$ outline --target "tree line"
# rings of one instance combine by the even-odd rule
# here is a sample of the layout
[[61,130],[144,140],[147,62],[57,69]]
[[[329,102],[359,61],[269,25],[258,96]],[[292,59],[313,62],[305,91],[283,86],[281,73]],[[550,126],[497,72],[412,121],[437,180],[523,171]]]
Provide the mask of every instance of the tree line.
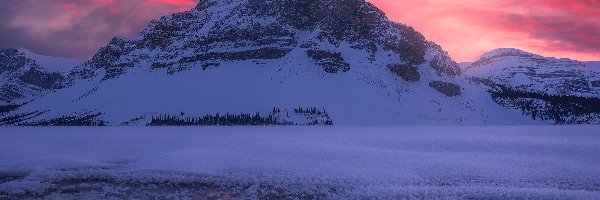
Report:
[[103,113],[98,113],[96,114],[90,114],[79,116],[64,116],[57,118],[47,120],[43,120],[35,122],[20,124],[23,126],[105,126],[108,124],[99,118]]
[[11,112],[11,111],[15,110],[21,106],[23,105],[2,105],[4,106],[0,106],[0,115],[4,114],[5,113]]
[[[596,119],[595,115],[600,116],[600,98],[575,96],[571,95],[551,95],[544,93],[521,91],[510,88],[502,85],[499,90],[491,91],[492,98],[498,103],[502,103],[502,100],[508,101],[512,103],[512,105],[522,110],[523,114],[529,115],[534,119],[540,119],[544,121],[548,120],[552,120],[557,124],[588,123]],[[544,101],[544,104],[537,103],[536,100]]]
[[[177,115],[161,115],[157,117],[153,116],[147,125],[150,126],[268,126],[291,125],[333,125],[333,121],[329,117],[329,115],[326,111],[315,108],[305,108],[299,107],[294,109],[294,113],[314,116],[305,123],[299,124],[300,123],[291,122],[276,116],[276,114],[282,113],[281,109],[277,108],[273,108],[272,112],[267,115],[262,115],[259,113],[250,114],[246,113],[235,114],[229,113],[222,114],[218,113],[214,114],[209,114],[199,117],[189,117],[181,118],[185,114]],[[317,119],[317,117],[323,117],[324,119]]]
[[195,118],[193,117],[187,117],[182,119],[178,116],[166,115],[162,115],[158,117],[153,117],[148,125],[149,126],[223,126],[246,125],[256,126],[277,125],[290,125],[283,122],[277,121],[272,115],[266,116],[261,116],[260,113],[250,114],[233,114],[227,113],[223,115],[217,113],[213,115],[207,115],[200,117]]

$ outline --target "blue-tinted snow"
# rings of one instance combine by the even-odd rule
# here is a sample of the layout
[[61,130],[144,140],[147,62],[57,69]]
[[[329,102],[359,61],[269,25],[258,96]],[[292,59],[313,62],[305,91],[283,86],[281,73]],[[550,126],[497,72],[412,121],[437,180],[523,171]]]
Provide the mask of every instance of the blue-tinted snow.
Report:
[[0,198],[172,198],[176,199],[279,198],[357,199],[370,198],[398,199],[402,198],[477,199],[487,198],[492,199],[520,198],[539,199],[600,199],[600,126],[509,126],[487,127],[449,127],[236,127],[192,128],[0,128]]

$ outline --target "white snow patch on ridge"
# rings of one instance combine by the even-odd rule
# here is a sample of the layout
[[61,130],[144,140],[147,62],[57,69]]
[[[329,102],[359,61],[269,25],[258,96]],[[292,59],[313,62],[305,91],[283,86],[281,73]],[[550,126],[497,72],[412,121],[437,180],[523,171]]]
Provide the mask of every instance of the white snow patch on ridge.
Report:
[[546,126],[448,127],[234,127],[194,128],[149,128],[143,127],[115,128],[0,128],[0,198],[153,198],[168,197],[177,198],[225,198],[229,197],[250,198],[310,198],[355,199],[374,198],[397,199],[405,198],[432,199],[499,199],[512,198],[535,199],[597,199],[600,195],[600,135],[598,126]]
[[19,48],[19,51],[25,54],[25,56],[34,60],[35,60],[38,65],[50,71],[65,73],[67,73],[77,66],[84,62],[81,60],[69,58],[57,57],[41,55],[34,53],[27,49],[23,48]]

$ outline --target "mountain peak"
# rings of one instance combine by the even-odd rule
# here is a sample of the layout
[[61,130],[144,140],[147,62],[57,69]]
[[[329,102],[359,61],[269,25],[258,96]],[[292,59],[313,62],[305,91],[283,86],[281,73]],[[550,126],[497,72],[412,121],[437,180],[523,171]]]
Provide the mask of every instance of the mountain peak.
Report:
[[584,65],[582,62],[565,58],[546,57],[522,50],[514,48],[499,48],[486,53],[482,55],[480,59],[472,63],[468,68],[478,67],[482,65],[486,65],[490,63],[504,63],[499,66],[506,67],[521,67],[518,65],[523,65],[522,62],[530,63],[530,65],[534,65],[566,69],[576,67],[580,67]]
[[49,70],[44,66],[40,66],[40,63],[34,58],[37,55],[23,48],[18,49],[4,49],[0,50],[0,106],[4,106],[8,104],[21,104],[32,100],[44,94],[52,89],[60,88],[59,82],[65,77],[62,74]]
[[31,66],[35,65],[35,61],[26,58],[22,52],[17,49],[13,49],[12,48],[8,49],[0,49],[0,76],[5,75],[3,74],[11,73],[25,66]]
[[[369,53],[371,61],[377,60],[377,54],[391,54],[395,64],[427,65],[441,76],[455,76],[461,73],[458,66],[440,46],[426,40],[424,36],[411,27],[390,21],[381,10],[363,0],[317,0],[311,1],[289,0],[270,1],[266,0],[207,0],[200,3],[191,11],[173,14],[152,22],[142,33],[130,40],[115,38],[107,46],[102,48],[86,66],[77,73],[81,77],[91,77],[97,69],[103,68],[107,71],[105,79],[117,77],[128,69],[139,66],[149,66],[138,62],[143,60],[149,63],[152,69],[167,69],[169,73],[184,71],[193,65],[205,68],[223,61],[259,60],[274,60],[284,58],[295,49],[304,49],[304,52],[326,50],[336,56],[343,46]],[[142,53],[141,49],[148,50]]]
[[[123,124],[147,124],[154,118],[175,113],[187,113],[192,116],[212,116],[216,113],[261,113],[265,116],[282,117],[306,116],[303,110],[294,108],[324,108],[342,124],[396,124],[397,120],[419,121],[423,118],[438,118],[439,112],[449,113],[442,121],[461,121],[465,120],[458,110],[464,109],[453,102],[468,102],[461,96],[463,89],[459,84],[460,68],[439,45],[429,41],[412,27],[390,21],[381,10],[363,0],[219,0],[206,0],[190,11],[169,15],[151,22],[145,30],[131,39],[115,38],[97,52],[92,59],[72,70],[64,83],[67,87],[54,94],[35,101],[14,112],[36,112],[41,107],[50,107],[47,112],[24,120],[33,122],[45,118],[91,114],[112,125]],[[418,102],[420,109],[414,109],[415,105],[410,105],[411,117],[405,117],[399,114],[408,109],[400,100]],[[315,121],[300,121],[295,124],[309,124]],[[453,98],[457,101],[442,103],[447,98]],[[421,103],[423,98],[436,100]],[[281,110],[281,112],[264,113],[271,110]],[[357,90],[361,92],[360,97],[356,97]]]
[[500,48],[493,50],[486,53],[481,56],[482,59],[488,59],[500,57],[509,57],[513,56],[520,57],[531,57],[538,56],[538,55],[515,48]]

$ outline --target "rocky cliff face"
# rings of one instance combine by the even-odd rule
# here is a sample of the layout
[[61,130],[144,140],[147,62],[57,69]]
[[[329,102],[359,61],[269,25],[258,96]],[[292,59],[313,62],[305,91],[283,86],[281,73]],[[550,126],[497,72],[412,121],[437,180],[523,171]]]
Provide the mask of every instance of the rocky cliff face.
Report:
[[345,70],[331,70],[339,67],[330,65],[340,65],[340,68],[348,68],[339,57],[335,62],[326,61],[331,56],[315,56],[314,52],[328,51],[327,55],[340,54],[340,45],[367,52],[373,61],[379,52],[395,57],[398,64],[417,65],[426,64],[440,76],[453,76],[460,75],[460,69],[439,46],[425,40],[423,36],[410,27],[390,21],[385,17],[384,13],[369,3],[361,0],[343,0],[339,1],[325,0],[304,1],[296,0],[267,1],[261,0],[230,0],[224,1],[208,0],[202,2],[193,10],[164,17],[157,21],[153,21],[139,36],[131,40],[116,38],[98,52],[93,58],[71,75],[78,78],[90,78],[101,68],[106,70],[105,79],[113,78],[134,67],[151,67],[155,69],[166,69],[170,74],[197,67],[207,68],[217,66],[223,61],[266,60],[281,59],[295,49],[300,49],[313,58],[321,58],[316,63],[330,63],[322,69],[326,72],[341,72]]

